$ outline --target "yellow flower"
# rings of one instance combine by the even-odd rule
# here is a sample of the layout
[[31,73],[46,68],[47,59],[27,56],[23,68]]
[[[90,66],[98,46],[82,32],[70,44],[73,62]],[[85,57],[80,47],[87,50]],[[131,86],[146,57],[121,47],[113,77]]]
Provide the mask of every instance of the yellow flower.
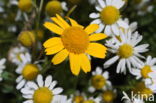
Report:
[[59,14],[63,11],[62,10],[61,2],[56,0],[52,0],[54,1],[49,1],[46,6],[46,11],[49,16],[53,16],[57,14]]
[[61,37],[55,37],[51,38],[48,40],[43,44],[46,49],[46,51],[45,49],[47,55],[52,55],[56,53],[57,53],[52,60],[52,63],[56,65],[62,62],[69,56],[71,72],[75,75],[78,75],[81,69],[82,67],[82,69],[85,73],[90,72],[91,68],[90,62],[87,56],[88,54],[98,58],[105,58],[105,55],[107,48],[101,44],[94,42],[103,39],[105,39],[107,36],[105,34],[101,33],[94,34],[93,32],[94,32],[100,27],[96,24],[92,24],[85,28],[77,23],[76,21],[70,18],[67,18],[70,20],[71,24],[72,25],[70,25],[58,15],[55,17],[50,18],[56,23],[46,22],[45,22],[44,26],[53,32],[59,35]]
[[23,31],[19,34],[18,39],[18,41],[23,45],[27,47],[29,47],[33,46],[33,45],[36,41],[35,34],[33,32],[29,31]]
[[18,6],[22,11],[26,12],[30,12],[31,11],[33,6],[32,1],[33,0],[19,0]]

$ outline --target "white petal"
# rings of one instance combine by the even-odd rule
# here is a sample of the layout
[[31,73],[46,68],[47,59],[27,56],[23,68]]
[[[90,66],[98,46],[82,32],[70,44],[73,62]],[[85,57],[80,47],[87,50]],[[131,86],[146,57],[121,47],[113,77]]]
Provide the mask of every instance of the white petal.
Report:
[[52,76],[47,76],[45,82],[45,87],[49,87],[52,81]]
[[27,84],[26,85],[31,88],[37,90],[38,88],[37,84],[33,82],[27,82]]
[[18,84],[16,87],[17,90],[21,89],[25,84],[26,82],[24,79],[19,83]]
[[52,90],[55,86],[57,83],[56,81],[53,81],[50,85],[49,89]]
[[105,29],[105,34],[107,35],[111,35],[112,33],[111,28],[108,24]]
[[119,56],[116,56],[110,59],[104,63],[104,67],[107,68],[114,63],[119,59]]
[[33,100],[26,100],[28,101],[24,101],[23,103],[33,103]]
[[105,7],[105,2],[102,0],[98,0],[98,2],[102,8]]
[[129,27],[127,23],[126,23],[122,20],[118,20],[117,22],[119,26],[124,28],[127,29]]
[[88,16],[91,18],[96,18],[100,17],[100,14],[98,13],[92,13]]
[[37,82],[39,86],[39,87],[43,87],[44,84],[42,75],[38,75],[37,78]]
[[63,90],[62,88],[54,88],[56,89],[52,89],[54,90],[52,91],[54,95],[60,94]]

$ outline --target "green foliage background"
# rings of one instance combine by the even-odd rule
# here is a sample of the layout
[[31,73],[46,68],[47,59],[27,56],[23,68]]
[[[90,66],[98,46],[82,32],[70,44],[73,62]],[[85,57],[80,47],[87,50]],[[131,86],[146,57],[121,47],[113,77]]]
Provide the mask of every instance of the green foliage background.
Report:
[[[70,71],[69,69],[69,65],[68,60],[59,65],[55,66],[50,63],[51,57],[47,55],[46,57],[44,53],[42,53],[41,59],[44,58],[47,60],[42,65],[44,69],[41,73],[45,76],[52,74],[54,78],[54,79],[58,80],[59,86],[63,87],[64,89],[64,94],[68,95],[74,93],[77,88],[81,91],[87,91],[88,83],[91,76],[91,73],[86,74],[82,73],[77,77],[73,76]],[[18,34],[22,31],[23,27],[27,24],[29,24],[24,21],[20,21],[16,22],[15,19],[18,10],[18,6],[8,6],[9,0],[0,0],[0,2],[4,2],[4,8],[5,12],[4,13],[0,13],[0,58],[6,57],[7,59],[8,53],[8,52],[11,46],[17,45],[18,42],[17,39]],[[155,57],[156,57],[156,0],[151,0],[151,1],[148,5],[153,4],[154,8],[153,12],[149,13],[147,13],[143,16],[139,16],[136,11],[137,11],[136,8],[137,4],[135,4],[134,0],[129,0],[127,5],[122,9],[122,17],[125,18],[125,17],[130,19],[130,22],[134,22],[134,21],[138,22],[138,30],[140,34],[144,36],[142,44],[143,43],[149,43],[150,45],[149,49],[151,50],[145,55],[151,55]],[[20,92],[15,89],[16,85],[15,80],[18,76],[15,72],[16,66],[12,64],[8,61],[6,65],[7,67],[2,76],[4,79],[0,84],[0,103],[22,103],[23,99]],[[110,79],[112,82],[115,88],[120,91],[125,90],[127,91],[131,88],[133,88],[135,83],[137,82],[134,77],[130,75],[126,75],[116,74],[114,73],[116,69],[116,64],[115,64],[108,69],[110,73]],[[87,0],[81,0],[83,1],[79,4],[78,4],[76,10],[69,16],[76,20],[81,24],[87,26],[91,21],[91,19],[89,19],[89,14],[92,12],[96,11],[94,5],[90,5]],[[33,29],[39,28],[44,30],[45,32],[45,37],[43,41],[41,42],[43,42],[49,38],[52,37],[51,33],[43,27],[44,20],[46,16],[45,10],[44,10],[46,3],[50,0],[44,0],[43,10],[42,10],[40,19],[35,19],[39,17],[35,13],[35,18],[30,21],[31,25],[30,30]],[[102,67],[104,62],[103,60],[95,59],[96,58],[92,59],[92,70],[94,70],[96,66],[100,66]],[[13,33],[8,31],[8,27],[13,26],[17,26],[17,32]],[[121,103],[120,99],[121,101],[122,94],[118,92],[118,96],[114,103]],[[39,54],[44,51],[37,51],[36,55],[40,55]],[[31,18],[32,13],[28,13],[29,17]],[[37,0],[37,5],[39,5],[39,0]],[[69,8],[73,6],[71,5],[70,4]],[[37,26],[37,23],[39,23],[39,26]],[[106,59],[110,57],[108,55],[108,57]],[[93,94],[89,94],[87,95],[91,95]]]

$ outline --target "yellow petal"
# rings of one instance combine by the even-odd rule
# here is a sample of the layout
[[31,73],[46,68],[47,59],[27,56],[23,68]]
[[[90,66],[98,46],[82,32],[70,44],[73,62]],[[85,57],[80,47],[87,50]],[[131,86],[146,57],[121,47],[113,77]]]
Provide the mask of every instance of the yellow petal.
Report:
[[71,27],[70,26],[62,17],[57,14],[56,15],[58,19],[59,21],[60,19],[60,23],[61,21],[65,28]]
[[91,66],[89,58],[84,54],[81,54],[80,57],[80,64],[82,68],[82,70],[86,73],[91,71]]
[[65,60],[68,56],[69,52],[65,49],[61,51],[54,56],[52,60],[52,63],[55,65],[59,64]]
[[47,55],[51,55],[56,53],[60,51],[64,48],[63,44],[59,43],[61,44],[58,44],[54,46],[50,47],[45,50],[46,54]]
[[88,48],[86,52],[91,55],[98,58],[105,58],[106,54],[105,56],[107,48],[101,44],[95,43],[90,43]]
[[96,41],[104,39],[108,36],[107,35],[102,33],[96,33],[98,34],[93,34],[89,36],[90,41]]
[[69,54],[70,64],[70,68],[72,73],[77,76],[80,72],[80,62],[79,55],[71,53]]
[[65,27],[62,22],[55,17],[50,18],[53,20],[51,21],[53,21],[57,24],[62,28],[65,29]]
[[63,33],[63,29],[59,27],[55,24],[48,22],[46,22],[45,21],[44,26],[53,32],[60,35]]
[[89,34],[90,34],[96,31],[99,27],[97,24],[91,24],[85,28],[85,31]]
[[74,20],[70,18],[68,18],[70,21],[72,26],[78,26],[76,27],[85,28],[81,25],[80,25]]
[[51,38],[44,42],[43,46],[46,48],[53,46],[54,46],[61,43],[61,41],[62,43],[61,38],[57,37],[52,37],[54,38]]

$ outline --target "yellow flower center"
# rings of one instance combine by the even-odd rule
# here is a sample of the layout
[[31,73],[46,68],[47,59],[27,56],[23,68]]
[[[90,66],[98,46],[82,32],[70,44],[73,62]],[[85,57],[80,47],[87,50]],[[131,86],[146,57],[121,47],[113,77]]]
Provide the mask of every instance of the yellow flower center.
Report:
[[149,78],[148,73],[152,72],[151,67],[149,65],[145,65],[141,70],[141,74],[143,78]]
[[33,5],[32,4],[32,0],[19,0],[18,6],[22,11],[27,12],[31,11]]
[[49,2],[48,2],[46,6],[46,11],[49,16],[54,16],[56,14],[60,14],[62,11],[62,7],[60,1],[54,0]]
[[106,83],[106,79],[101,75],[96,75],[91,78],[91,83],[94,88],[98,89],[102,89],[103,87]]
[[122,58],[128,58],[132,56],[133,55],[133,51],[134,51],[132,46],[128,44],[124,44],[120,46],[118,50],[118,55]]
[[92,100],[87,100],[82,103],[96,103]]
[[39,72],[39,67],[38,69],[37,65],[33,64],[29,64],[25,65],[25,67],[23,69],[22,73],[23,77],[27,80],[34,80],[37,76]]
[[52,91],[50,91],[47,87],[43,87],[41,88],[40,88],[34,92],[33,98],[34,102],[35,103],[51,103],[51,102],[53,99],[53,95]]
[[116,22],[120,17],[120,12],[116,7],[112,6],[108,6],[104,8],[103,9],[101,12],[101,16],[100,16],[102,21],[106,24],[108,25],[112,25],[112,24],[116,23]]
[[109,91],[105,91],[102,95],[103,101],[107,103],[111,103],[115,97],[115,93],[114,95],[113,91],[107,90]]
[[[146,99],[148,97],[152,94],[153,94],[152,90],[146,87],[144,82],[139,82],[135,87],[133,90],[134,92],[135,93],[139,95]],[[138,93],[139,93],[140,94],[138,94]]]
[[80,54],[85,52],[86,51],[89,44],[89,39],[88,35],[82,28],[78,27],[70,27],[66,29],[65,29],[62,35],[62,41],[64,46],[68,51],[76,54]]
[[29,47],[33,46],[36,41],[35,34],[33,32],[29,31],[23,31],[23,33],[22,31],[18,37],[19,42],[23,45],[27,47]]
[[75,103],[82,103],[84,100],[85,99],[81,96],[75,96],[73,100],[74,102]]

